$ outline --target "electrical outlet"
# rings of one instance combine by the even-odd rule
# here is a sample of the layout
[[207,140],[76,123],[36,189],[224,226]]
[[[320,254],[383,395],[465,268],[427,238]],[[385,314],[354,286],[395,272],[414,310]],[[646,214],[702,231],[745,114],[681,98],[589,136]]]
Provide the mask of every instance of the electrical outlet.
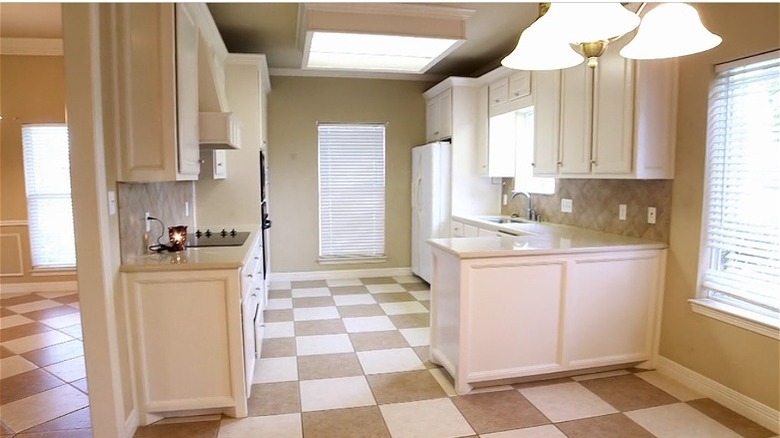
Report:
[[648,207],[647,222],[650,224],[655,224],[656,222],[656,208],[654,207]]
[[114,191],[108,191],[108,205],[109,215],[115,215],[117,212],[116,195]]
[[619,220],[624,221],[627,219],[627,205],[625,204],[620,204],[619,207]]
[[571,199],[563,198],[561,201],[561,212],[567,213],[571,213],[573,209],[573,202]]
[[190,214],[189,203],[188,201],[185,201],[185,217],[189,217]]
[[150,232],[151,226],[151,224],[149,220],[150,214],[149,212],[145,212],[144,223],[145,221],[145,230],[146,232]]

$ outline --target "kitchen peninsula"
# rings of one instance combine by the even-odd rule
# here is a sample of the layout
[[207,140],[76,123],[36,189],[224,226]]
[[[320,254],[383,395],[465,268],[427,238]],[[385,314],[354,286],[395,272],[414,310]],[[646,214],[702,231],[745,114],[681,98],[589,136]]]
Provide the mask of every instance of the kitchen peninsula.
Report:
[[431,288],[431,360],[443,366],[454,377],[457,394],[469,393],[475,386],[485,386],[491,382],[534,377],[544,378],[586,369],[605,369],[629,366],[646,362],[652,367],[657,354],[666,252],[667,244],[565,226],[535,223],[516,223],[496,224],[476,219],[469,220],[502,233],[493,237],[471,237],[428,240],[433,249],[434,278]]

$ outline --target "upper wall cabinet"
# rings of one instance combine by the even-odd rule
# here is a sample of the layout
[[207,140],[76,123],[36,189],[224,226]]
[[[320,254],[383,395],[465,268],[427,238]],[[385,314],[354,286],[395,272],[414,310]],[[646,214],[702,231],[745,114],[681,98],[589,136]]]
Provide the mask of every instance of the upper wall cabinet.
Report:
[[426,106],[426,141],[433,141],[445,139],[452,137],[452,90],[446,90],[428,100]]
[[620,47],[615,43],[600,59],[595,69],[582,65],[564,70],[534,73],[535,131],[534,172],[535,176],[554,176],[560,178],[597,178],[672,179],[674,174],[674,154],[676,138],[677,65],[675,60],[633,61],[618,56]]
[[114,101],[114,120],[113,129],[119,163],[118,181],[147,182],[185,180],[197,179],[199,172],[198,91],[198,30],[188,4],[133,3],[113,5],[112,24],[108,28],[114,43],[110,65],[117,95]]

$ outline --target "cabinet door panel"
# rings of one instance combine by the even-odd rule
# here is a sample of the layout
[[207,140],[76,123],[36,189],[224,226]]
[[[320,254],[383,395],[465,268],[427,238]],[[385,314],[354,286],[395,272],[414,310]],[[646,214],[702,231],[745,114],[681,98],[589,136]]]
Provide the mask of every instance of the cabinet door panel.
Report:
[[531,92],[531,72],[527,71],[520,71],[509,76],[509,100],[512,100],[529,95]]
[[561,125],[560,174],[585,174],[590,173],[592,130],[592,105],[593,77],[591,69],[583,64],[562,71],[561,86],[561,111],[560,120]]
[[178,169],[180,174],[197,176],[200,169],[199,157],[200,149],[199,141],[198,116],[199,107],[198,96],[198,31],[193,17],[185,4],[176,4],[176,74],[178,138]]
[[508,79],[506,78],[501,79],[501,80],[494,82],[489,85],[489,103],[491,106],[500,104],[508,101]]
[[560,125],[560,87],[561,73],[558,69],[554,71],[533,71],[534,130],[534,175],[539,176],[555,175],[558,170],[559,133]]
[[432,141],[438,138],[438,136],[441,132],[440,106],[438,104],[437,98],[433,98],[427,102],[426,107],[426,141]]
[[452,107],[452,90],[447,90],[440,96],[439,104],[440,108],[439,111],[441,134],[436,138],[450,138],[452,135],[453,112]]

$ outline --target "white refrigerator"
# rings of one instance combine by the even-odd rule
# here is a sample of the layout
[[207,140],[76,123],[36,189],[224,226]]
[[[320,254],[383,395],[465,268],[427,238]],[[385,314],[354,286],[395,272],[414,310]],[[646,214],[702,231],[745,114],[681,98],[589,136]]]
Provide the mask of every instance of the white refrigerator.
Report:
[[425,242],[430,238],[449,237],[451,200],[451,146],[449,142],[434,142],[412,148],[412,181],[411,185],[412,219],[411,267],[413,273],[430,283],[432,279],[433,260],[431,246]]

